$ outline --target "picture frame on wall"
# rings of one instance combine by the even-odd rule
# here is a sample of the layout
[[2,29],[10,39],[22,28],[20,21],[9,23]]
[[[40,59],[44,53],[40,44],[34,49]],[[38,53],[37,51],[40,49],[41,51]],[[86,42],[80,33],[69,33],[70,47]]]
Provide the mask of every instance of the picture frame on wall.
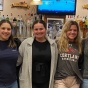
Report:
[[51,39],[55,39],[60,36],[60,32],[61,33],[64,22],[64,19],[62,18],[47,18],[47,37],[48,35]]
[[0,0],[0,11],[4,10],[3,9],[3,4],[4,0]]

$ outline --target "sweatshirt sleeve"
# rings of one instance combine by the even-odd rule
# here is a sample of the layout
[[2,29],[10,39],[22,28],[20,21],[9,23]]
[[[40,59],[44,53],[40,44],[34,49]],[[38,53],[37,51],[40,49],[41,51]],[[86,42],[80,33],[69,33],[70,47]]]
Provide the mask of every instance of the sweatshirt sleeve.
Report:
[[82,52],[79,58],[78,65],[80,70],[84,69],[83,68],[84,58],[84,52],[85,40],[83,38],[82,43]]

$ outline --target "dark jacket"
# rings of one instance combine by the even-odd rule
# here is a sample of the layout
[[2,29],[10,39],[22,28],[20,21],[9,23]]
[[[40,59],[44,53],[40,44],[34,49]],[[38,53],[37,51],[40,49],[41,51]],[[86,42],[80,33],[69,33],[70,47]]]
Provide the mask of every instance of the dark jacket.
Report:
[[[18,84],[18,88],[19,88],[19,70],[21,66],[22,65],[16,67],[17,80]],[[18,38],[14,38],[15,44],[16,42],[17,49],[18,49],[21,43],[21,42]]]
[[82,56],[84,60],[83,63],[83,69],[82,70],[83,74],[83,78],[88,78],[88,38],[84,39],[82,44],[83,46],[83,56]]

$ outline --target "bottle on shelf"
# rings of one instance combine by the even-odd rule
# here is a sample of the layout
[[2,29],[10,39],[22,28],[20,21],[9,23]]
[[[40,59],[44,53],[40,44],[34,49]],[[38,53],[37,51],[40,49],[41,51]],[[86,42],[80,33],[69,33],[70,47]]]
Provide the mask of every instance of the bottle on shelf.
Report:
[[17,29],[18,31],[17,25],[17,21],[16,17],[13,18],[13,22],[12,25],[13,23],[13,28],[12,33],[14,37],[17,37]]
[[1,13],[0,11],[0,22],[2,20]]
[[24,25],[23,20],[22,14],[19,19],[19,33],[22,38],[23,36],[23,23]]
[[13,21],[17,21],[16,16],[15,18],[14,16]]
[[37,13],[36,15],[35,13],[33,18],[35,19],[33,19],[34,21],[37,20]]
[[5,18],[4,14],[3,16],[2,14],[1,20],[4,20]]
[[12,24],[13,22],[13,14],[11,12],[11,17],[9,19]]
[[88,27],[88,17],[86,15],[85,20],[85,25],[87,29]]
[[22,24],[24,22],[23,17],[21,14],[20,21]]
[[20,16],[18,14],[17,19],[17,21],[20,21]]
[[19,28],[20,22],[20,16],[18,14],[17,19],[17,25]]
[[32,21],[28,19],[27,22],[27,26],[26,37],[29,37],[33,35],[31,35],[32,31]]
[[42,14],[39,14],[39,19],[42,20]]
[[26,25],[27,21],[27,15],[25,13],[24,18],[24,22]]
[[9,20],[9,16],[7,14],[6,20]]

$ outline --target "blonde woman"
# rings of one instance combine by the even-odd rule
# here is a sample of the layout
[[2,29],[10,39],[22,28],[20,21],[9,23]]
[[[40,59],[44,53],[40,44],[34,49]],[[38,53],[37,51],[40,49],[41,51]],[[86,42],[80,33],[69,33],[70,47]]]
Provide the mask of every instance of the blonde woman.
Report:
[[78,61],[82,60],[80,59],[79,59],[82,50],[81,49],[81,43],[80,30],[77,22],[75,21],[69,21],[65,23],[62,29],[62,32],[57,42],[59,53],[58,61],[57,66],[55,77],[55,83],[54,88],[79,88],[80,84],[80,80],[82,80],[82,77],[80,73],[78,65]]

